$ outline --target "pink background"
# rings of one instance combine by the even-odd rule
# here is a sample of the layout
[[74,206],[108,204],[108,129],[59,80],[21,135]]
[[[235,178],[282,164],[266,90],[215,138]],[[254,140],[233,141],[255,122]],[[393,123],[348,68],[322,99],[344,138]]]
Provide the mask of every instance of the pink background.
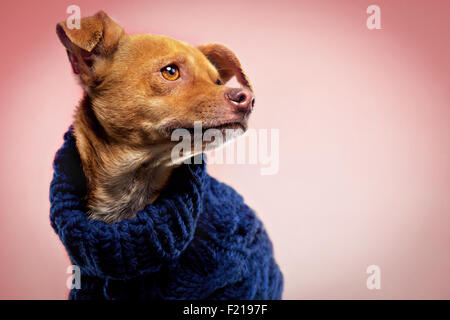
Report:
[[[0,13],[2,52],[1,66],[0,169],[0,299],[63,299],[67,297],[66,281],[69,262],[64,249],[50,226],[48,193],[52,159],[72,118],[74,108],[81,96],[81,91],[72,76],[65,52],[54,32],[56,22],[67,19],[66,7],[71,4],[80,5],[83,17],[102,9],[122,24],[128,32],[164,34],[194,44],[219,41],[233,49],[240,58],[255,88],[257,103],[251,124],[253,128],[280,128],[280,169],[277,175],[261,177],[259,165],[215,165],[210,168],[211,173],[234,186],[261,217],[273,241],[277,259],[285,276],[284,299],[350,298],[373,299],[450,298],[450,105],[450,1],[246,1],[205,1],[2,1]],[[381,8],[382,30],[369,31],[366,27],[366,7],[377,3]],[[366,285],[366,267],[373,264],[381,267],[381,290],[367,290]]]

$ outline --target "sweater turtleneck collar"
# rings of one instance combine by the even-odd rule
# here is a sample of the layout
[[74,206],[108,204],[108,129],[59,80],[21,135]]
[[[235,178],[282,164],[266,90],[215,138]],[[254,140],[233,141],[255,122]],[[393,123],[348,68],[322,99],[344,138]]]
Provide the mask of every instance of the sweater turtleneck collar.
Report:
[[193,238],[197,222],[203,208],[204,190],[209,181],[204,160],[201,165],[183,165],[174,170],[167,187],[156,201],[137,213],[136,217],[111,224],[89,219],[86,214],[85,198],[86,192],[85,180],[72,128],[64,136],[64,144],[57,152],[53,163],[54,173],[50,188],[50,199],[51,205],[50,216],[51,224],[66,248],[73,264],[78,266],[83,274],[106,279],[126,280],[159,270],[163,264],[177,259]]

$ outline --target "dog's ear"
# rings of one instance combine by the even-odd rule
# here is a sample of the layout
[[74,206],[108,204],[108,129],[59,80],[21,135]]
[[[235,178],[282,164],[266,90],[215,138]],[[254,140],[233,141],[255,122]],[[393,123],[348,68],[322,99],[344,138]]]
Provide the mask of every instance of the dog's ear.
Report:
[[71,29],[67,26],[66,21],[58,23],[56,27],[56,32],[60,40],[66,49],[74,73],[79,75],[81,79],[86,85],[90,86],[94,76],[93,64],[96,58],[100,56],[106,57],[114,52],[118,44],[121,37],[124,33],[123,29],[102,11],[100,11],[93,16],[80,19],[80,29],[75,28]]
[[208,59],[216,68],[219,73],[221,80],[225,83],[230,80],[234,76],[236,76],[236,80],[243,86],[251,90],[252,90],[251,84],[248,78],[243,70],[239,61],[235,54],[229,49],[225,46],[220,44],[216,44],[206,44],[198,46],[198,48]]

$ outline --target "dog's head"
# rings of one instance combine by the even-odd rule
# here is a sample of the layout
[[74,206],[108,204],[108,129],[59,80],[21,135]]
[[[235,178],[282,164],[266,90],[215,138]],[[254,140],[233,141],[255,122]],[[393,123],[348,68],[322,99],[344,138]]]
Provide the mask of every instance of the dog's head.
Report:
[[[129,35],[115,22],[101,11],[93,16],[81,19],[81,29],[69,29],[65,21],[57,24],[57,34],[66,49],[74,72],[78,77],[92,104],[93,114],[109,138],[119,143],[141,147],[170,141],[173,130],[180,128],[193,128],[195,121],[200,121],[204,130],[208,128],[246,130],[248,118],[254,106],[254,98],[250,83],[234,53],[221,44],[208,44],[197,47],[162,36],[150,35]],[[231,88],[224,85],[233,77],[241,84],[241,88]]]

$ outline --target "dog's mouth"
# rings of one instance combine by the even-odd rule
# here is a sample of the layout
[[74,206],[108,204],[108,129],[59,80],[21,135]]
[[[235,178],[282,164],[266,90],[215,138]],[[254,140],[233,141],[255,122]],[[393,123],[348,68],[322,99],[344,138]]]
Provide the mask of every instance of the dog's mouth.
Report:
[[206,126],[201,129],[205,131],[210,129],[214,129],[222,131],[223,130],[240,130],[238,129],[245,131],[247,130],[247,121],[245,120],[241,120],[237,121],[232,121],[214,125]]
[[195,122],[194,124],[184,125],[169,126],[165,128],[166,133],[170,136],[177,130],[186,130],[192,135],[199,134],[199,133],[203,134],[209,130],[219,130],[222,134],[226,134],[227,131],[240,131],[245,132],[248,127],[248,123],[247,119],[243,119],[239,120],[229,121],[225,122],[211,123],[199,121]]

